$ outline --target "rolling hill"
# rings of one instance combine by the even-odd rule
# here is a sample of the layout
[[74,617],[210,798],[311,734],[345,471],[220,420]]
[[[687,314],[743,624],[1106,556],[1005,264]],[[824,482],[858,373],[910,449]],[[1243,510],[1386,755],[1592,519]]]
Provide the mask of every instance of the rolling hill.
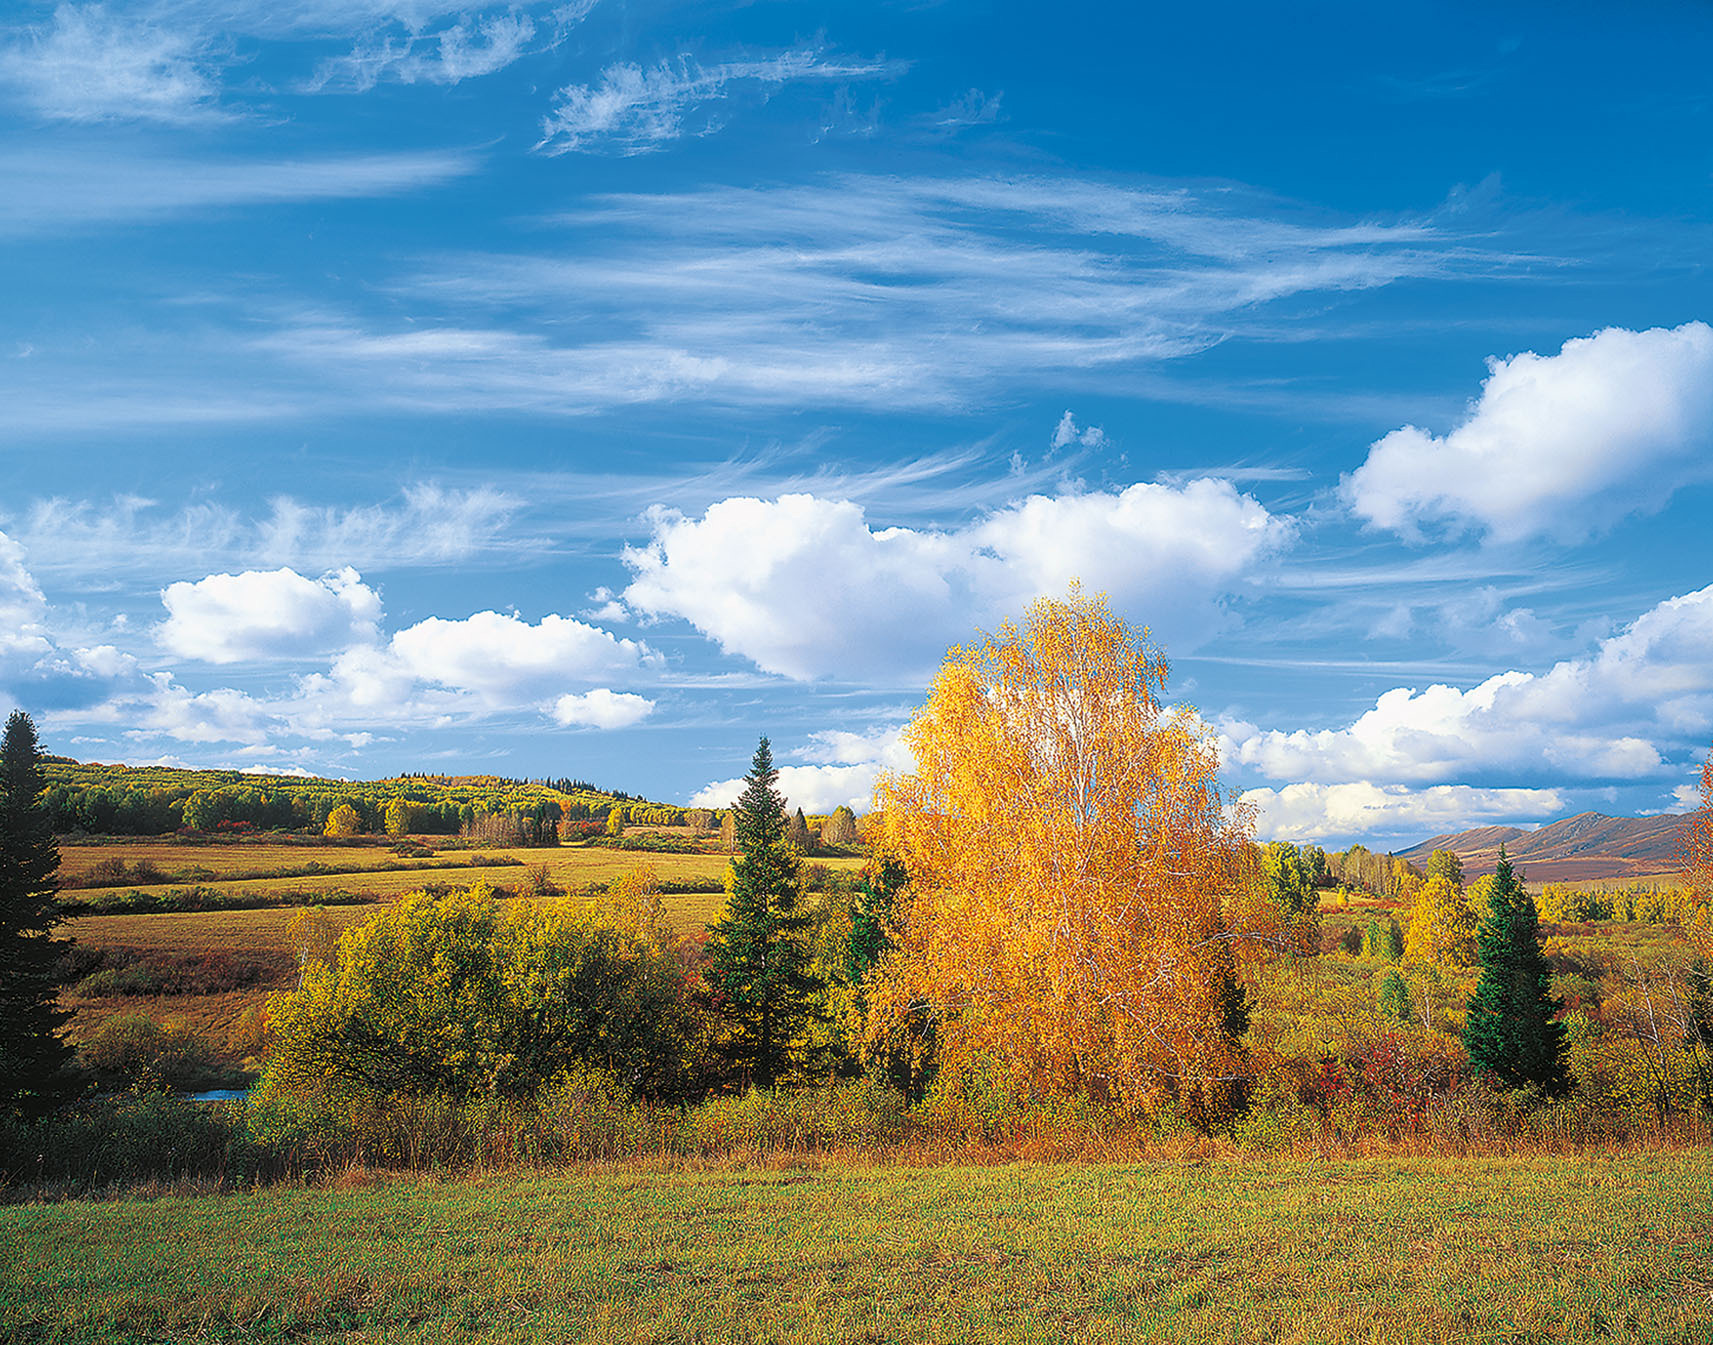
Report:
[[1448,849],[1458,854],[1470,879],[1493,872],[1500,844],[1531,881],[1576,881],[1588,879],[1637,877],[1674,871],[1681,867],[1679,851],[1688,816],[1666,815],[1638,818],[1616,818],[1589,811],[1534,829],[1492,825],[1434,837],[1397,853],[1419,865],[1436,849]]

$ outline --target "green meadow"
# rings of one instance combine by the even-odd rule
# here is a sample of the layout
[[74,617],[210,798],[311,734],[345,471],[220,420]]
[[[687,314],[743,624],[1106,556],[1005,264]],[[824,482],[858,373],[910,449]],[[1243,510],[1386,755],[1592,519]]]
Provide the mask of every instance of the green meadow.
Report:
[[1562,1157],[1191,1160],[1115,1166],[875,1167],[839,1164],[675,1171],[619,1168],[445,1179],[352,1177],[345,1184],[0,1208],[0,1337],[12,1342],[189,1340],[914,1342],[1585,1341],[1713,1342],[1713,1150]]

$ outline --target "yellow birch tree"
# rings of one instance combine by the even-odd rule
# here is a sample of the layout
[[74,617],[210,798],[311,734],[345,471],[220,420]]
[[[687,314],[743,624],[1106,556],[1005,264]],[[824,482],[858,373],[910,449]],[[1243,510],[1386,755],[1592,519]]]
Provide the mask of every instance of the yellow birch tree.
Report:
[[1262,880],[1244,813],[1227,809],[1216,778],[1217,755],[1209,733],[1191,714],[1162,709],[1167,660],[1148,640],[1074,585],[1066,599],[1034,602],[1021,629],[1009,622],[983,645],[951,650],[905,737],[918,765],[914,773],[884,777],[875,791],[888,849],[905,863],[910,883],[896,946],[876,969],[869,1027],[875,1039],[924,1006],[937,1014],[943,1071],[953,1075],[978,1058],[1008,1073],[1014,1085],[1031,1092],[1083,1093],[1126,1106],[1148,1106],[1175,1095],[1196,1119],[1213,1119],[1229,1106],[1243,1070],[1241,1042],[1248,1015],[1234,964],[1265,915]]

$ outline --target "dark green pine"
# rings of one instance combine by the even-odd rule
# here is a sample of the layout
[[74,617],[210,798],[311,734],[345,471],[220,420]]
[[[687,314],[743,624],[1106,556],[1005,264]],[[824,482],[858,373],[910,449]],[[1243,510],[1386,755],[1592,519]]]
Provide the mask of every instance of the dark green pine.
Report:
[[29,716],[18,710],[8,718],[0,748],[0,1113],[33,1114],[47,1110],[74,1091],[66,1070],[74,1053],[59,1035],[70,1014],[57,1008],[57,966],[69,943],[51,936],[63,915],[57,901],[59,857],[48,812],[38,801],[43,787],[35,727]]
[[804,935],[813,917],[801,907],[797,851],[787,842],[789,821],[767,738],[761,738],[736,809],[735,850],[726,914],[710,928],[708,980],[721,996],[735,1033],[727,1053],[753,1084],[772,1088],[789,1070],[793,1044],[811,1018],[821,985],[812,972],[811,954]]
[[1563,1004],[1550,994],[1551,973],[1541,946],[1537,911],[1501,846],[1489,913],[1477,934],[1482,973],[1469,1003],[1463,1039],[1474,1072],[1505,1088],[1536,1086],[1549,1096],[1560,1096],[1569,1089],[1564,1025],[1555,1019]]

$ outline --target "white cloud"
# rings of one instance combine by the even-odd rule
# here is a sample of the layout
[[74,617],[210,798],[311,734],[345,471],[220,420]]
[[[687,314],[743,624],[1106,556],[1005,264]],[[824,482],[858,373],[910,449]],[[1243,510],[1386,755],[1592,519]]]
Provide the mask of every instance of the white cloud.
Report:
[[1607,529],[1627,514],[1657,510],[1679,486],[1709,477],[1713,439],[1713,330],[1700,321],[1674,328],[1637,331],[1614,328],[1565,343],[1558,355],[1521,354],[1490,362],[1490,373],[1463,423],[1441,438],[1409,425],[1374,443],[1364,464],[1342,481],[1342,495],[1354,512],[1370,524],[1414,537],[1425,522],[1477,528],[1497,542],[1512,542],[1540,535],[1571,541]]
[[49,27],[30,30],[0,50],[0,80],[41,117],[72,122],[139,121],[186,123],[220,116],[218,70],[207,43],[198,33],[160,26],[142,17],[113,12],[101,4],[60,4]]
[[289,159],[238,160],[182,157],[100,148],[55,146],[0,150],[0,178],[7,186],[0,194],[0,234],[29,234],[120,221],[146,221],[220,209],[324,200],[380,197],[423,189],[476,171],[480,160],[463,151],[434,151]]
[[130,696],[104,707],[107,717],[129,725],[124,736],[136,740],[164,737],[187,743],[238,743],[260,746],[291,730],[275,709],[235,688],[220,688],[198,693],[179,684],[166,672],[149,676],[149,688],[142,695]]
[[1090,426],[1085,428],[1078,426],[1071,411],[1066,410],[1057,425],[1051,441],[1052,448],[1061,449],[1075,444],[1087,448],[1098,448],[1107,444],[1107,437],[1100,427]]
[[1687,813],[1697,811],[1701,805],[1701,792],[1698,784],[1684,784],[1675,787],[1671,792],[1671,802],[1666,811]]
[[551,614],[532,624],[513,614],[486,611],[461,619],[429,618],[397,632],[384,644],[352,647],[335,657],[328,671],[299,678],[296,694],[279,702],[280,712],[298,729],[314,732],[383,725],[442,726],[523,711],[550,717],[583,715],[579,723],[616,727],[626,713],[641,719],[637,702],[653,707],[640,696],[603,690],[583,699],[590,684],[655,675],[663,665],[662,657],[643,642],[624,639],[575,619]]
[[1347,727],[1317,731],[1263,730],[1239,720],[1221,721],[1222,760],[1268,778],[1323,783],[1358,781],[1422,784],[1493,773],[1581,780],[1633,781],[1669,772],[1668,755],[1688,742],[1702,742],[1713,725],[1713,591],[1713,586],[1662,602],[1584,657],[1561,661],[1544,673],[1502,672],[1467,690],[1444,685],[1393,688]]
[[715,124],[705,115],[693,127],[686,124],[690,115],[743,89],[764,100],[786,84],[806,81],[839,82],[881,77],[897,72],[896,62],[828,60],[814,50],[798,50],[761,58],[703,66],[688,54],[646,69],[628,61],[607,66],[594,85],[569,85],[559,90],[553,108],[542,124],[542,137],[537,147],[548,153],[607,151],[630,155],[657,149],[686,134],[705,134]]
[[[812,814],[827,813],[844,804],[860,814],[871,808],[874,785],[882,771],[903,772],[914,768],[914,759],[896,727],[864,735],[841,731],[829,731],[812,734],[806,746],[790,755],[816,764],[780,766],[779,788],[791,806]],[[745,779],[739,777],[708,784],[693,795],[688,806],[723,808],[731,806],[744,789]]]
[[639,722],[654,710],[654,702],[640,695],[629,693],[620,693],[598,688],[585,693],[561,695],[553,704],[552,717],[560,725],[568,727],[581,726],[607,730],[627,727]]
[[609,632],[576,619],[550,614],[534,625],[513,614],[484,611],[458,621],[431,617],[393,635],[389,653],[417,679],[494,698],[517,696],[533,688],[560,689],[568,683],[587,682],[659,666],[661,658],[641,642],[617,638]]
[[649,513],[653,537],[624,555],[636,577],[623,596],[638,613],[685,618],[726,650],[774,673],[801,680],[824,677],[917,679],[954,644],[1014,616],[1035,596],[1063,592],[1074,577],[1092,591],[1108,591],[1117,609],[1149,624],[1169,649],[1203,640],[1222,619],[1221,598],[1240,588],[1249,570],[1291,539],[1291,527],[1225,481],[1198,480],[1179,488],[1141,483],[1119,492],[1029,497],[951,532],[871,527],[859,505],[800,493],[771,500],[732,498],[715,503],[697,520],[660,508]]
[[938,109],[922,120],[931,130],[952,133],[976,126],[990,125],[1001,119],[1002,93],[989,96],[980,89],[971,88],[965,95]]
[[[334,90],[366,91],[385,81],[449,85],[495,73],[530,53],[539,28],[528,14],[510,10],[498,13],[461,15],[449,26],[434,32],[384,33],[358,45],[352,52],[324,62],[308,85],[309,91]],[[562,7],[555,15],[561,29],[581,18],[594,5],[592,0],[582,5]]]
[[1417,790],[1403,786],[1353,782],[1337,784],[1292,784],[1279,789],[1261,788],[1246,791],[1241,799],[1257,808],[1257,834],[1265,839],[1309,842],[1364,837],[1402,840],[1489,823],[1541,822],[1568,811],[1564,796],[1555,789],[1477,788],[1464,785],[1440,785]]
[[220,664],[267,659],[296,659],[325,654],[373,641],[382,609],[379,596],[363,583],[356,570],[346,567],[312,580],[289,568],[211,575],[199,581],[172,583],[161,594],[169,616],[156,630],[162,646],[183,656]]
[[513,525],[522,500],[493,488],[450,489],[429,482],[409,485],[394,499],[364,505],[322,506],[279,495],[258,515],[206,500],[164,513],[155,500],[123,495],[103,504],[54,497],[34,502],[17,528],[39,572],[105,576],[116,570],[176,572],[244,559],[302,570],[326,570],[345,566],[399,568],[441,564],[499,550],[526,549],[541,542]]
[[39,712],[91,704],[136,675],[136,659],[108,644],[88,645],[53,629],[48,601],[28,567],[24,548],[0,531],[0,709],[21,706]]
[[[308,314],[242,345],[314,373],[352,399],[416,413],[515,410],[572,416],[623,405],[700,400],[739,406],[847,405],[888,410],[963,407],[1024,386],[1090,384],[1094,375],[1132,370],[1132,391],[1202,398],[1237,395],[1231,388],[1174,389],[1147,371],[1229,340],[1296,340],[1291,302],[1380,288],[1405,279],[1452,279],[1506,271],[1511,261],[1427,222],[1305,224],[1281,223],[1281,204],[1240,190],[1094,184],[1070,178],[905,179],[869,173],[788,186],[603,196],[559,220],[569,237],[528,255],[461,255],[435,260],[399,285],[418,317],[410,325],[330,313]],[[1316,331],[1330,331],[1325,302],[1315,303]]]

